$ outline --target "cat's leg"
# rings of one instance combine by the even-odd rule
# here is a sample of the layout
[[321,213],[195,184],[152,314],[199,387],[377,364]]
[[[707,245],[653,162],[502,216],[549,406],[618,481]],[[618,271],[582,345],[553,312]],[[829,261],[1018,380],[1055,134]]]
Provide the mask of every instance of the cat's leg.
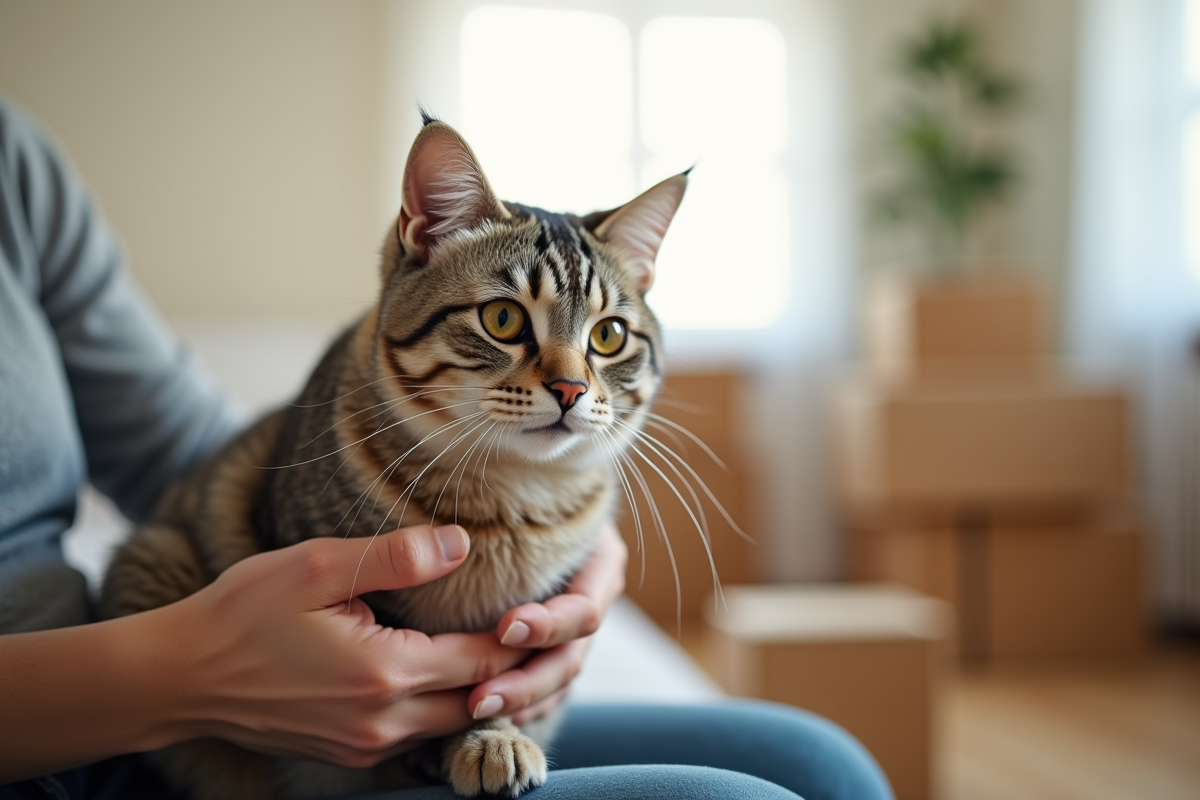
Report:
[[106,619],[124,616],[171,604],[198,591],[208,583],[206,570],[187,536],[174,528],[162,525],[146,525],[138,528],[117,551],[105,577],[100,600],[100,614]]
[[547,762],[541,747],[505,717],[479,723],[466,731],[449,738],[443,748],[443,773],[457,794],[470,797],[486,792],[515,798],[527,790],[538,786],[545,782],[547,775]]

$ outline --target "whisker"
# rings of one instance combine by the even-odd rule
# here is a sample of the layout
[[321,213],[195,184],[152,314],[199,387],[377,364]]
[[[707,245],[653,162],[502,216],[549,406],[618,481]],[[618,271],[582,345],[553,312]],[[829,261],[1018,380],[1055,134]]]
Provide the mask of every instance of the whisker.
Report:
[[392,422],[385,427],[378,429],[367,436],[343,446],[329,453],[300,462],[287,465],[279,465],[262,467],[258,469],[283,469],[303,466],[327,458],[366,441],[382,432],[429,414],[473,404],[478,401],[472,400],[433,409],[417,414],[405,419]]
[[[465,433],[459,434],[426,465],[401,493],[382,519],[380,525],[367,542],[356,568],[351,584],[348,602],[353,599],[357,580],[363,562],[370,549],[370,545],[382,532],[384,528],[388,523],[401,499],[408,496],[397,522],[402,522],[410,500],[420,479],[430,467],[474,429],[474,427]],[[458,421],[462,422],[487,413],[478,411],[476,414]]]
[[[467,451],[467,457],[478,448],[478,454],[475,460],[475,467],[472,473],[472,481],[473,481],[481,459],[486,448],[479,448],[480,444],[486,440],[488,436],[501,423],[493,421],[490,427],[482,433]],[[458,524],[458,512],[461,488],[461,484],[466,472],[466,466],[464,465],[459,475],[458,483],[456,483],[455,502],[454,504],[455,510],[454,516],[455,524]]]
[[337,402],[350,396],[364,389],[384,381],[391,379],[391,376],[384,376],[361,386],[344,394],[329,400],[313,404],[304,404],[289,402],[286,404],[294,408],[303,409],[318,408],[322,406]]
[[[700,438],[685,427],[664,416],[646,410],[642,412],[650,419],[658,423],[668,426],[684,435],[697,445],[719,466],[728,473],[730,470],[720,457]],[[635,408],[624,404],[618,404],[631,408]]]
[[[694,506],[700,518],[701,536],[707,541],[711,541],[711,534],[706,515],[699,497],[691,483],[679,470],[665,454],[654,445],[658,442],[654,438],[617,420],[616,424],[629,428],[634,437],[648,447],[667,465],[686,487],[692,500]],[[671,454],[678,456],[668,449]]]
[[710,542],[691,507],[687,503],[675,485],[659,467],[654,464],[636,445],[631,447],[631,451],[636,454],[659,475],[675,495],[688,514],[700,535],[710,566],[718,608],[724,604],[723,594]]
[[435,389],[426,391],[413,393],[396,398],[383,401],[355,412],[341,419],[296,449],[302,449],[310,445],[322,436],[354,417],[381,406],[386,406],[383,410],[368,418],[373,419],[394,407],[415,398],[431,394],[455,390],[453,389]]
[[623,461],[633,474],[646,499],[654,521],[656,530],[666,547],[672,571],[676,592],[677,636],[682,636],[682,595],[680,578],[676,561],[666,528],[656,503],[645,479],[637,465],[626,455],[621,455]]
[[613,464],[615,473],[624,491],[632,513],[634,521],[637,547],[640,558],[640,572],[638,588],[643,588],[646,574],[646,551],[640,514],[628,479],[614,449],[616,440],[606,431],[600,431],[602,444],[604,445]]
[[[474,448],[481,439],[477,439],[467,450],[451,470],[442,489],[434,503],[431,512],[430,526],[433,526],[443,497],[449,483],[453,478],[459,466],[463,464]],[[485,419],[463,433],[463,438],[468,435],[492,420]],[[457,513],[456,511],[455,524],[457,524]]]
[[512,422],[503,422],[501,429],[488,447],[488,451],[485,455],[481,477],[480,499],[483,497],[482,490],[484,486],[495,495],[495,491],[487,481],[487,462],[493,449],[499,451],[498,443],[502,440],[504,436],[508,435],[515,426]]
[[[635,436],[648,444],[652,443],[661,448],[687,470],[690,475],[699,485],[714,506],[738,535],[750,543],[757,544],[756,540],[749,536],[732,517],[709,488],[707,484],[683,457],[676,453],[656,438],[625,423],[618,420],[614,420],[616,424],[631,429]],[[670,464],[671,460],[667,456],[660,453],[666,463]],[[725,466],[714,456],[714,460],[723,467]]]
[[654,405],[663,407],[674,408],[683,412],[700,416],[710,416],[714,414],[713,408],[697,404],[692,403],[676,398],[660,394],[654,398]]
[[[481,411],[466,417],[446,423],[424,437],[394,460],[371,483],[359,497],[362,502],[347,530],[347,537],[357,523],[358,517],[365,505],[365,497],[382,480],[387,480],[399,465],[412,453],[439,434],[452,428],[470,421],[485,413]],[[349,513],[360,502],[357,501],[347,510],[338,524],[338,528]],[[377,495],[371,511],[373,514],[378,503],[379,495]]]

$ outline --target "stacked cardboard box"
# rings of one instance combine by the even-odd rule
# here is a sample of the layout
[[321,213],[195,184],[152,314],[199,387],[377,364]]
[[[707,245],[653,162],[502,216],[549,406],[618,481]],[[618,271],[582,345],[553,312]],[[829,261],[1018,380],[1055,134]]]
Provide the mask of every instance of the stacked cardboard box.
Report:
[[869,365],[842,388],[837,401],[838,482],[844,519],[851,538],[851,571],[858,580],[896,580],[955,604],[960,652],[969,659],[1126,654],[1137,650],[1143,640],[1142,574],[1144,537],[1129,500],[1132,494],[1131,412],[1126,394],[1119,386],[1082,384],[1057,375],[1044,345],[1043,313],[1037,292],[1011,281],[986,284],[975,282],[922,287],[889,284],[878,287],[867,312]]
[[809,585],[729,586],[725,592],[726,607],[719,613],[707,608],[705,623],[712,667],[718,680],[730,692],[796,705],[832,719],[858,737],[880,763],[899,800],[928,800],[935,795],[940,686],[944,675],[945,647],[951,614],[945,603],[895,585]]

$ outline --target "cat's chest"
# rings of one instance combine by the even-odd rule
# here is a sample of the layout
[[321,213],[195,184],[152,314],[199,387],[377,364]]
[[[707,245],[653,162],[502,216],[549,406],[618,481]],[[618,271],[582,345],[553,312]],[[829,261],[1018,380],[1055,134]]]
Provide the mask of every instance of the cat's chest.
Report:
[[451,631],[480,631],[492,629],[506,611],[524,603],[541,601],[561,591],[569,580],[583,565],[593,550],[598,532],[608,513],[607,506],[597,505],[595,509],[552,529],[530,527],[513,530],[476,530],[471,536],[471,551],[464,563],[451,573],[429,584],[390,592],[378,592],[366,598],[387,623],[433,634]]

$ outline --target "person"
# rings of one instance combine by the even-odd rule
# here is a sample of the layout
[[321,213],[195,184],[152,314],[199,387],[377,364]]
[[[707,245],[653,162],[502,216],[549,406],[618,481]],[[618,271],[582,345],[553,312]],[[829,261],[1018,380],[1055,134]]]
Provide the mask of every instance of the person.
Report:
[[[225,442],[241,424],[222,395],[161,322],[127,273],[117,241],[69,166],[40,127],[9,101],[0,102],[0,555],[0,799],[176,797],[134,754],[197,737],[217,736],[263,752],[365,767],[483,717],[509,713],[522,723],[561,704],[602,615],[622,590],[626,548],[610,525],[593,557],[561,596],[508,611],[493,633],[429,635],[377,626],[366,604],[342,596],[362,553],[362,542],[323,538],[244,559],[188,599],[151,611],[105,622],[95,620],[84,579],[62,559],[61,536],[72,524],[80,489],[89,481],[134,521],[145,519],[170,480]],[[551,780],[527,795],[532,798],[633,797],[795,797],[867,800],[891,797],[886,781],[869,755],[849,735],[818,717],[768,704],[732,703],[697,707],[570,706],[551,753]],[[360,591],[411,586],[435,579],[461,564],[470,542],[458,526],[401,529],[378,538],[358,580]],[[450,787],[438,786],[372,796],[411,800],[453,797]]]

